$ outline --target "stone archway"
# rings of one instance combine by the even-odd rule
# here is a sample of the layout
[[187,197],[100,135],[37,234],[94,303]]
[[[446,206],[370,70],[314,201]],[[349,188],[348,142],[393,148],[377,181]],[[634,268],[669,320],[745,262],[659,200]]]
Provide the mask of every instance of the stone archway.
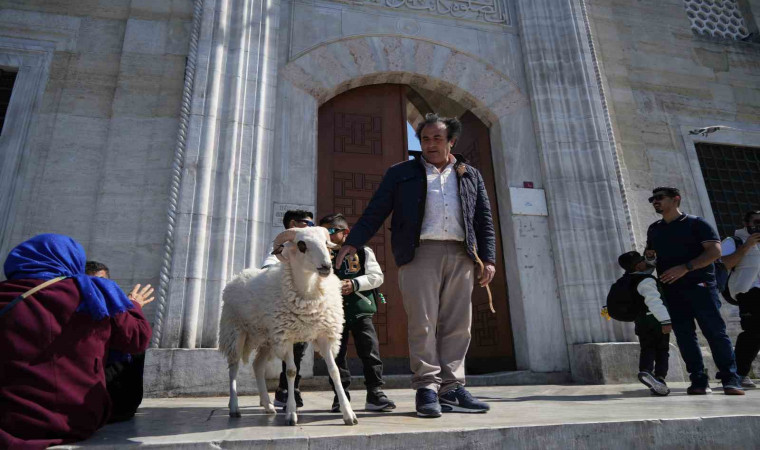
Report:
[[408,85],[438,91],[463,105],[490,126],[517,109],[528,106],[528,99],[515,82],[486,62],[466,53],[441,44],[426,40],[392,36],[362,36],[354,38],[337,40],[320,45],[301,54],[285,66],[282,76],[295,86],[308,93],[320,104],[347,90],[366,85],[387,83]]
[[[518,83],[477,57],[439,43],[421,39],[393,36],[361,36],[324,43],[298,55],[279,71],[282,76],[278,82],[278,118],[275,124],[274,159],[272,197],[285,204],[317,205],[317,109],[339,93],[358,87],[384,83],[408,85],[445,95],[468,109],[489,128],[503,245],[517,368],[530,366],[545,371],[564,370],[567,366],[567,354],[560,305],[556,300],[556,289],[547,218],[512,217],[508,178],[536,180],[537,187],[541,187],[541,173],[536,148],[531,106],[525,93],[520,90]],[[520,227],[540,236],[538,255],[520,255],[514,239]],[[540,335],[540,340],[553,343],[542,350],[540,365],[530,362],[531,333]],[[529,266],[543,274],[550,283],[542,282],[540,286],[522,285],[533,280],[521,266]],[[543,321],[538,332],[530,330],[532,319],[527,318],[535,308],[540,308]],[[523,245],[537,245],[526,241]],[[299,180],[295,184],[287,180]]]

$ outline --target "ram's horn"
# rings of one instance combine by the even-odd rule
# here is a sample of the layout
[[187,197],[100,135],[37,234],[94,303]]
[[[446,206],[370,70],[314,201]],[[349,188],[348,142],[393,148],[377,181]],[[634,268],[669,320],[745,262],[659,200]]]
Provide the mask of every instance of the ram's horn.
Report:
[[282,232],[276,236],[273,242],[273,247],[275,251],[280,247],[286,242],[295,240],[296,235],[296,231],[293,229],[289,229]]

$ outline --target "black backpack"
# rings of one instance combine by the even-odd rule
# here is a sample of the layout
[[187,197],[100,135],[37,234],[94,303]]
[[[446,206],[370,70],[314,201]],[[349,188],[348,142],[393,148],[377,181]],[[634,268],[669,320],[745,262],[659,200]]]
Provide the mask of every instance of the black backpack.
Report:
[[619,321],[628,322],[632,322],[643,313],[645,313],[647,309],[642,297],[637,291],[636,288],[641,281],[646,278],[653,278],[657,283],[657,278],[652,275],[646,274],[630,274],[626,273],[612,285],[607,297],[607,312],[611,318]]
[[[728,284],[728,281],[733,270],[728,270],[721,259],[714,262],[715,270],[715,276],[717,287],[728,304],[737,305],[739,304],[731,295]],[[743,239],[732,235],[731,239],[733,239],[737,250],[739,246],[743,245]]]

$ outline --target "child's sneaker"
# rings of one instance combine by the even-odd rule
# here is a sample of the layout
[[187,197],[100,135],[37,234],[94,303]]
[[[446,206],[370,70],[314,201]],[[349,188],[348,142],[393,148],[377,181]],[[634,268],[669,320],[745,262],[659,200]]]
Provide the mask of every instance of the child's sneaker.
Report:
[[709,385],[705,386],[697,385],[693,383],[687,388],[687,391],[686,391],[688,395],[704,395],[711,394],[712,392],[711,387],[710,389]]
[[[274,401],[274,407],[280,407],[284,408],[287,406],[288,394],[287,389],[281,389],[277,388],[275,392]],[[297,408],[303,407],[303,402],[300,390],[294,389]]]
[[395,409],[396,405],[393,401],[389,399],[383,391],[379,390],[377,391],[368,391],[366,397],[365,410],[370,411],[389,411]]
[[[333,402],[331,408],[331,412],[340,412],[340,403],[337,394],[334,397]],[[345,393],[350,403],[351,398],[350,394],[348,390],[344,390]]]
[[455,390],[447,392],[443,395],[439,395],[439,399],[441,406],[442,412],[455,412],[478,413],[486,413],[490,408],[488,404],[479,400],[471,395],[463,386],[458,386]]
[[667,396],[670,392],[670,390],[664,382],[657,379],[649,372],[642,371],[638,373],[638,378],[644,385],[648,387],[653,394],[661,396]]

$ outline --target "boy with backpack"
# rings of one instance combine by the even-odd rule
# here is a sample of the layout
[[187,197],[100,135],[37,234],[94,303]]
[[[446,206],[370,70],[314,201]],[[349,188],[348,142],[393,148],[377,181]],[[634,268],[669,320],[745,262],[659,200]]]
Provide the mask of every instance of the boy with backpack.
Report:
[[[367,392],[365,409],[371,411],[389,411],[396,408],[395,403],[386,396],[381,389],[384,384],[382,377],[383,366],[379,353],[379,341],[371,317],[376,313],[379,294],[377,289],[383,282],[384,276],[372,250],[365,246],[350,257],[344,259],[340,267],[333,267],[335,273],[342,282],[342,288],[345,322],[339,351],[335,360],[339,370],[342,385],[350,401],[348,389],[351,377],[346,358],[349,333],[353,334],[357,354],[362,361]],[[320,226],[327,228],[332,243],[338,246],[331,250],[333,261],[347,237],[349,230],[348,224],[344,216],[339,213],[328,215],[320,220]],[[340,409],[340,405],[336,394],[330,411],[337,413]],[[334,390],[331,378],[330,383]]]
[[668,369],[669,353],[669,340],[672,329],[670,317],[660,293],[658,279],[652,275],[654,267],[650,266],[642,255],[635,251],[630,251],[619,256],[618,263],[625,270],[625,274],[612,286],[607,301],[607,313],[614,319],[624,321],[635,321],[635,335],[639,336],[640,348],[639,371],[638,378],[654,395],[665,396],[671,392],[665,381]]

